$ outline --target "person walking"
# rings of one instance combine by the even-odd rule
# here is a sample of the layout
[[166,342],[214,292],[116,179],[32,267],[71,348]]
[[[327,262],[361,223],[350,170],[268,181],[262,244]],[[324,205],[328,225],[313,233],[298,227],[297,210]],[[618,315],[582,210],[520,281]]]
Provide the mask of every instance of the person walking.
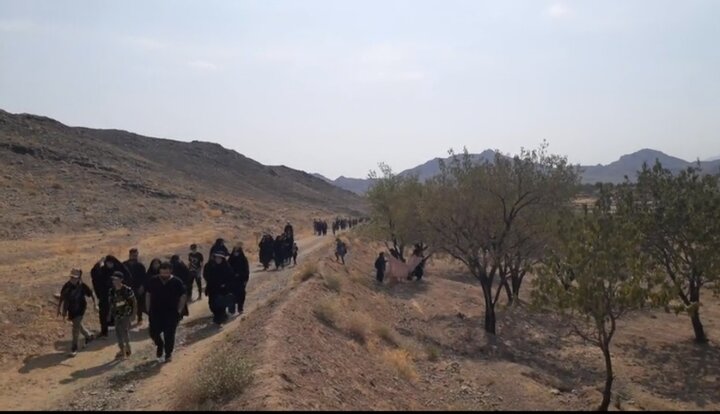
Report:
[[[204,258],[202,254],[197,250],[197,245],[193,243],[190,246],[190,252],[188,255],[188,259],[189,269],[192,277],[197,285],[198,293],[198,300],[202,299],[202,278],[201,274],[204,263]],[[188,299],[191,303],[193,301],[192,296],[192,292],[193,288],[192,283],[188,287],[188,294],[187,292]]]
[[384,276],[386,268],[386,261],[384,256],[384,252],[380,252],[378,257],[376,260],[374,265],[376,270],[376,279],[378,283],[382,284],[384,279]]
[[78,342],[80,334],[84,335],[86,345],[94,339],[94,335],[85,328],[82,323],[87,306],[87,302],[86,297],[90,297],[93,302],[93,309],[98,309],[93,293],[89,286],[81,281],[82,271],[79,269],[72,269],[69,275],[69,281],[64,284],[61,290],[57,315],[72,321],[72,340],[71,351],[69,356],[73,357],[77,355],[78,346]]
[[336,249],[335,251],[336,261],[342,261],[342,264],[345,265],[345,261],[344,258],[347,253],[347,248],[344,242],[339,239],[341,238],[337,238],[336,241]]
[[228,317],[226,312],[228,307],[227,303],[231,284],[234,277],[234,272],[227,260],[228,252],[221,249],[214,253],[213,259],[206,264],[203,270],[203,276],[205,279],[206,289],[206,294],[210,300],[208,302],[210,310],[213,314],[213,322],[218,325],[225,323]]
[[112,276],[112,286],[109,292],[110,315],[108,315],[108,320],[112,316],[115,321],[115,329],[119,348],[119,352],[116,355],[116,359],[125,359],[131,356],[131,352],[129,332],[132,319],[134,318],[137,311],[137,302],[132,288],[123,283],[124,275],[121,271],[116,271]]
[[292,248],[292,254],[293,264],[296,265],[297,265],[298,247],[297,243],[295,242],[294,241]]
[[249,268],[249,263],[244,253],[241,245],[237,245],[233,250],[228,261],[233,271],[233,278],[230,284],[231,297],[228,306],[228,312],[232,317],[235,313],[237,308],[238,315],[243,314],[246,295],[246,287],[249,280],[250,271]]
[[146,293],[146,306],[149,312],[149,333],[156,346],[156,356],[159,362],[171,362],[174,348],[176,329],[186,302],[185,288],[182,281],[172,275],[172,265],[168,262],[163,262],[159,268],[159,274],[148,281]]
[[129,270],[132,280],[130,286],[133,290],[137,304],[137,324],[140,325],[143,321],[142,314],[147,313],[144,307],[144,302],[145,284],[147,280],[147,270],[143,264],[139,260],[139,253],[137,248],[131,248],[129,252],[128,260],[122,263]]

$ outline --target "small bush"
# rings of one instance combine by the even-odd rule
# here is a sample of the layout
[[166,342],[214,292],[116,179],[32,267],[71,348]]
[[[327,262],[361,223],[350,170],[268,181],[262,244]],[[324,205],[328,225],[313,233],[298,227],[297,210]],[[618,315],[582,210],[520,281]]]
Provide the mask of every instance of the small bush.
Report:
[[430,345],[425,348],[426,354],[428,361],[434,362],[439,360],[440,356],[440,350],[436,347],[432,345]]
[[215,352],[210,354],[209,358],[200,365],[199,369],[187,385],[181,399],[179,408],[186,409],[195,407],[203,408],[227,401],[240,395],[251,382],[253,377],[251,365],[230,348],[224,352]]
[[399,346],[400,341],[397,333],[391,328],[386,325],[379,325],[375,327],[375,333],[382,339],[388,343],[394,346]]
[[322,322],[330,326],[335,326],[339,313],[339,306],[335,300],[327,299],[320,302],[315,306],[314,311],[315,316]]
[[217,218],[222,216],[223,215],[223,211],[219,209],[211,209],[207,211],[208,216],[213,218]]
[[370,327],[372,323],[368,316],[364,314],[358,313],[353,313],[348,320],[347,329],[351,337],[359,342],[363,344],[366,342]]
[[334,275],[327,275],[323,276],[323,283],[325,287],[332,291],[337,292],[339,293],[341,289],[341,280],[339,276],[332,274]]
[[318,271],[317,265],[313,263],[307,264],[297,272],[293,275],[293,279],[297,282],[304,282],[308,280],[314,276]]
[[60,183],[56,182],[51,185],[51,187],[52,189],[59,190],[63,188],[63,187]]
[[417,376],[412,359],[408,352],[402,349],[397,349],[393,350],[388,350],[383,353],[383,359],[397,370],[401,377],[409,381],[413,381],[417,379]]

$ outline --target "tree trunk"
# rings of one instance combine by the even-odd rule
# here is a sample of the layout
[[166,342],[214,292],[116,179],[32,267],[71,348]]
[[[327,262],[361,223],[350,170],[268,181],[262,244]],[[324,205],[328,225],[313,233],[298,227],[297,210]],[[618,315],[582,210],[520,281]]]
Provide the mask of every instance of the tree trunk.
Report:
[[495,335],[496,331],[496,320],[493,302],[492,299],[492,285],[488,286],[484,284],[482,285],[485,302],[485,319],[484,328],[486,332]]
[[508,305],[512,305],[514,297],[512,292],[510,286],[506,280],[504,283],[504,287],[506,294],[508,302]]
[[695,306],[691,314],[691,320],[695,336],[695,343],[707,343],[708,341],[707,337],[700,319],[699,296],[700,296],[699,287],[694,283],[690,285],[690,300],[692,305]]
[[522,281],[522,277],[518,276],[514,276],[511,281],[512,287],[512,291],[513,297],[519,300],[519,294]]
[[609,406],[611,401],[613,378],[613,374],[609,344],[608,344],[604,346],[603,345],[602,350],[605,362],[606,372],[606,377],[605,384],[603,392],[603,398],[601,403],[599,407],[598,406],[598,411],[608,411]]

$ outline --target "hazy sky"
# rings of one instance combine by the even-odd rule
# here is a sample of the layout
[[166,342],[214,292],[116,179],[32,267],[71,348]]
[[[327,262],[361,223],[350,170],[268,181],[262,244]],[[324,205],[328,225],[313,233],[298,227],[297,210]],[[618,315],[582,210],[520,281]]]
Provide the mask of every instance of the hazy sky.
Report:
[[474,153],[491,147],[513,153],[547,139],[553,152],[568,155],[571,161],[590,164],[611,162],[622,154],[650,147],[690,160],[720,155],[720,0],[466,1],[374,0],[143,1],[0,1],[0,109],[46,115],[70,125],[122,129],[157,137],[218,142],[265,164],[282,164],[335,178],[340,175],[363,177],[382,160],[400,171],[464,145]]

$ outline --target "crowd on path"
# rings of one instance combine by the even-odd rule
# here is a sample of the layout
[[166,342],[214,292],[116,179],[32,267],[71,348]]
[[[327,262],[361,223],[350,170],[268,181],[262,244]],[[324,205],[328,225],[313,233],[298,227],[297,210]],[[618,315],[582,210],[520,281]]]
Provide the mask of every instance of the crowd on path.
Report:
[[[139,260],[139,251],[135,247],[129,250],[128,259],[122,262],[113,255],[104,256],[94,264],[90,272],[91,287],[84,282],[82,269],[72,269],[68,280],[61,289],[57,313],[72,322],[72,336],[70,356],[76,356],[82,335],[85,345],[96,339],[107,338],[110,327],[114,327],[119,348],[116,358],[122,360],[132,356],[129,331],[133,325],[140,326],[146,314],[149,324],[149,335],[156,347],[157,362],[170,362],[174,351],[176,331],[181,320],[189,315],[188,303],[207,297],[213,323],[221,327],[232,317],[243,313],[250,272],[249,262],[240,243],[235,244],[231,251],[227,248],[224,239],[218,238],[210,248],[207,261],[194,242],[190,245],[186,263],[175,253],[168,262],[154,257],[147,267]],[[298,249],[292,225],[288,222],[280,235],[264,234],[258,244],[260,265],[267,271],[273,262],[276,271],[297,263]],[[420,263],[412,262],[407,279],[422,279],[426,258],[423,245],[416,245],[412,253]],[[88,306],[87,297],[91,299],[100,321],[100,331],[96,336],[82,325]],[[332,223],[333,234],[363,223],[366,219],[350,219],[337,217]],[[388,261],[381,252],[374,264],[377,283],[383,283]],[[348,249],[345,242],[336,236],[334,253],[336,261],[345,265]],[[313,225],[316,235],[327,235],[327,221],[315,219]],[[394,260],[406,262],[396,249],[389,249]],[[193,294],[194,285],[197,287],[197,299]]]
[[[127,260],[123,263],[113,255],[104,256],[93,266],[90,273],[91,287],[83,281],[82,269],[71,269],[68,280],[61,289],[57,312],[72,323],[71,357],[77,355],[81,335],[85,345],[96,339],[107,338],[111,327],[115,330],[119,350],[115,357],[121,360],[132,356],[129,331],[134,323],[137,327],[143,324],[143,316],[147,314],[149,325],[149,334],[155,345],[158,362],[170,362],[174,351],[176,330],[181,320],[189,315],[188,303],[207,297],[214,323],[221,327],[232,317],[243,313],[250,272],[249,262],[239,242],[229,251],[223,239],[219,237],[210,249],[207,262],[195,243],[191,244],[186,263],[176,253],[167,262],[154,257],[147,268],[139,259],[139,251],[135,248],[130,249]],[[284,268],[292,262],[297,265],[298,249],[292,225],[287,223],[281,234],[274,238],[269,234],[265,234],[259,245],[261,265],[267,270],[271,261],[275,262],[276,269]],[[85,328],[83,322],[88,309],[88,297],[92,300],[93,310],[97,312],[101,331],[96,335]],[[197,286],[197,298],[193,298],[193,286]]]

